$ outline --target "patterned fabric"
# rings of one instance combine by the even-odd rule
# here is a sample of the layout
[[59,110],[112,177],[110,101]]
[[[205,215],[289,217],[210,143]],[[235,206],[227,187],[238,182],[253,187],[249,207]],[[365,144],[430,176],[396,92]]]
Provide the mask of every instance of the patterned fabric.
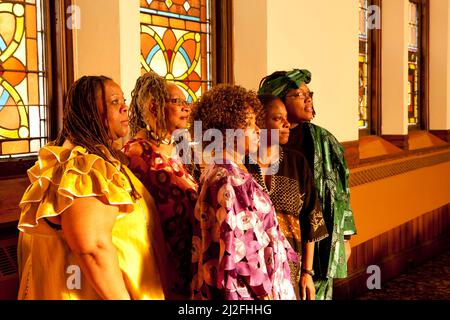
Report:
[[194,299],[215,300],[247,300],[260,299],[295,300],[295,295],[290,279],[290,273],[289,262],[298,264],[297,256],[280,230],[272,204],[268,196],[261,187],[253,180],[251,175],[245,172],[232,162],[224,165],[212,164],[207,167],[201,178],[201,190],[195,212],[195,218],[200,222],[194,230],[192,262],[195,270],[192,286]]
[[[246,166],[257,182],[265,189],[274,205],[281,230],[297,253],[301,262],[302,256],[302,247],[304,242],[316,242],[328,236],[317,193],[309,166],[304,156],[298,152],[289,149],[281,148],[280,159],[278,163],[272,165],[278,169],[271,179],[270,190],[265,182],[261,168],[256,162],[248,159]],[[295,266],[291,266],[291,271],[294,286],[298,287],[301,273],[301,264]]]
[[289,89],[294,89],[299,88],[303,82],[304,83],[309,84],[312,76],[310,71],[303,69],[294,69],[288,72],[281,72],[278,76],[271,79],[262,83],[259,89],[258,94],[270,93],[278,97],[284,97]]
[[[90,154],[81,146],[70,149],[49,144],[40,150],[38,160],[34,166],[27,171],[31,183],[23,196],[20,204],[21,214],[18,226],[20,233],[18,247],[19,272],[21,277],[18,299],[45,300],[92,300],[101,299],[85,273],[81,271],[80,288],[70,288],[67,284],[72,273],[66,273],[67,268],[81,265],[78,255],[71,250],[64,237],[64,229],[51,227],[48,218],[57,218],[73,205],[75,198],[96,197],[118,208],[118,214],[112,230],[112,242],[117,251],[118,262],[128,291],[132,299],[164,299],[163,289],[161,284],[159,271],[164,264],[155,253],[159,248],[155,247],[162,235],[158,226],[153,223],[156,214],[153,200],[138,179],[124,166],[130,181],[119,169],[121,165],[118,161],[108,162],[96,155]],[[130,194],[131,182],[142,198],[134,201]],[[96,215],[102,212],[91,212]]]
[[130,140],[124,147],[123,151],[130,159],[129,167],[150,192],[154,198],[166,244],[159,247],[167,250],[167,257],[170,264],[165,272],[165,290],[167,299],[187,299],[191,296],[190,284],[192,279],[191,264],[192,229],[194,210],[197,199],[197,191],[198,187],[195,181],[184,167],[179,158],[167,156],[154,150],[154,145],[147,140],[142,139]]
[[[330,278],[345,278],[347,274],[347,266],[345,254],[344,236],[357,234],[350,202],[349,173],[345,160],[343,147],[332,134],[325,129],[311,123],[303,123],[292,129],[287,147],[304,152],[314,169],[314,179],[318,192],[327,229],[332,232],[332,236],[316,243],[314,264],[317,276],[315,280]],[[325,299],[331,297],[332,288],[326,280],[322,282],[316,282],[317,292],[316,299]],[[320,288],[320,283],[324,283],[327,289]]]

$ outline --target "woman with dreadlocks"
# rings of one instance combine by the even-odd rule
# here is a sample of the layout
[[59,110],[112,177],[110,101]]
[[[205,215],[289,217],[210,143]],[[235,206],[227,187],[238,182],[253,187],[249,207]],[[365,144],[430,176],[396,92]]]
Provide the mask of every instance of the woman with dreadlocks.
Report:
[[261,80],[259,94],[270,93],[280,98],[285,104],[288,115],[288,119],[291,124],[290,136],[286,147],[302,152],[308,160],[310,166],[313,170],[314,180],[318,193],[326,226],[331,236],[315,243],[314,264],[314,270],[302,270],[306,277],[313,276],[316,271],[314,279],[317,300],[332,300],[333,278],[345,278],[347,274],[347,261],[350,254],[350,246],[348,240],[356,231],[352,210],[350,206],[349,172],[344,157],[344,151],[342,146],[334,136],[327,130],[310,122],[316,116],[312,101],[313,95],[308,86],[311,80],[311,73],[307,70],[295,69],[289,72],[283,71],[277,71]]
[[121,161],[126,158],[112,147],[113,141],[125,136],[128,131],[127,109],[121,88],[110,79],[102,76],[85,76],[74,83],[70,89],[64,108],[63,129],[56,141],[40,149],[38,161],[28,172],[31,183],[20,202],[21,214],[18,227],[21,232],[18,249],[21,277],[20,282],[19,299],[49,299],[53,300],[68,299],[164,299],[157,265],[161,263],[154,251],[154,244],[161,234],[154,222],[155,211],[151,197],[144,187]]
[[132,93],[132,100],[130,106],[130,123],[133,139],[126,144],[123,149],[130,162],[129,167],[148,189],[155,199],[158,217],[164,236],[164,242],[159,244],[159,248],[163,251],[171,265],[165,265],[163,277],[163,285],[166,297],[171,300],[190,299],[192,226],[198,186],[196,182],[186,169],[181,160],[174,151],[172,133],[179,129],[186,129],[190,112],[190,108],[181,89],[173,83],[168,83],[154,72],[149,72],[139,78]]

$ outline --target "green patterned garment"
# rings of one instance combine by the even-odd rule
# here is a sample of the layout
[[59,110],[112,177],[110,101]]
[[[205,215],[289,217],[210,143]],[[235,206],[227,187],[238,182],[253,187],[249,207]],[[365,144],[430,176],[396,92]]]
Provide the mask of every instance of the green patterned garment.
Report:
[[[343,147],[329,131],[314,124],[305,122],[291,129],[288,143],[286,147],[302,152],[307,159],[310,166],[314,172],[314,180],[322,207],[323,215],[327,229],[331,236],[315,243],[314,263],[316,294],[316,300],[332,300],[333,278],[345,278],[347,274],[347,266],[345,254],[344,236],[356,235],[356,229],[350,204],[349,171],[346,165]],[[305,69],[294,69],[290,71],[276,71],[262,80],[259,89],[259,94],[270,93],[282,99],[284,98],[289,90],[299,88],[303,83],[308,84],[311,80],[311,73]]]
[[317,275],[315,279],[316,289],[316,300],[332,299],[333,278],[345,278],[347,274],[347,266],[345,254],[344,236],[357,234],[352,211],[350,204],[349,173],[344,157],[344,149],[334,136],[327,130],[311,123],[303,123],[291,130],[288,147],[303,152],[307,157],[314,172],[314,180],[322,207],[323,215],[329,232],[331,236],[316,243],[314,258],[314,269]]

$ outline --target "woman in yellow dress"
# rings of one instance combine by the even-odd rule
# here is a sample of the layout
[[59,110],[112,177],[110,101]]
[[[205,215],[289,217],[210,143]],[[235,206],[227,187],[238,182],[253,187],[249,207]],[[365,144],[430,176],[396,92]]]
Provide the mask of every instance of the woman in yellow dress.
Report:
[[155,220],[155,210],[152,198],[140,182],[121,161],[124,157],[112,147],[114,141],[125,136],[128,131],[128,120],[127,109],[121,88],[110,79],[102,76],[90,76],[79,79],[70,89],[64,109],[63,129],[56,141],[40,149],[38,161],[28,172],[31,183],[20,202],[21,214],[18,227],[20,231],[18,250],[21,280],[18,299],[114,299],[164,299],[158,266],[164,263],[155,250],[155,243],[160,243],[162,235]]

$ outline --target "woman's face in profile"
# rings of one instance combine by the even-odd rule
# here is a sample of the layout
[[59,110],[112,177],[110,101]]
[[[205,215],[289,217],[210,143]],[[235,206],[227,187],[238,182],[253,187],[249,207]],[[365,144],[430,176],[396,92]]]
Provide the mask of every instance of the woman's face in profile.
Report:
[[[105,91],[105,96],[107,111],[107,122],[109,130],[109,134],[113,141],[126,136],[129,130],[128,117],[128,106],[126,105],[123,93],[119,85],[112,81],[109,80],[104,83]],[[103,105],[102,101],[101,90],[99,90],[96,101],[99,108],[101,115],[102,113]]]
[[280,99],[276,99],[267,108],[264,125],[267,130],[270,139],[272,139],[271,133],[271,129],[276,129],[279,133],[279,144],[283,145],[287,143],[289,139],[290,125],[288,121],[288,117],[285,105]]
[[167,85],[168,96],[166,102],[165,110],[166,122],[167,128],[172,135],[173,130],[182,129],[186,129],[188,126],[189,116],[191,112],[190,105],[186,101],[185,94],[184,96],[183,91],[176,85],[171,83]]
[[298,89],[293,89],[288,91],[286,95],[285,102],[290,122],[292,123],[307,122],[312,120],[314,111],[312,101],[311,93],[307,85],[303,83]]

